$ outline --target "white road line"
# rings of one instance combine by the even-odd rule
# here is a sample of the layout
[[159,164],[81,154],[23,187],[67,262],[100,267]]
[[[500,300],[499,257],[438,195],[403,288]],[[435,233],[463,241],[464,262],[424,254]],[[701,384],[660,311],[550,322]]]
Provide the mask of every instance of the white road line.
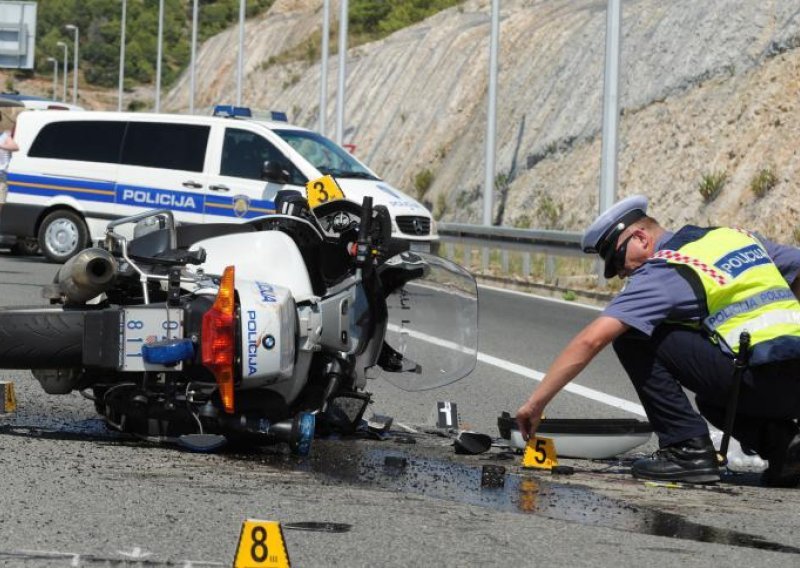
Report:
[[[578,395],[642,416],[647,416],[642,406],[627,400],[612,396],[597,390],[571,383],[563,389]],[[479,352],[477,360],[538,381],[543,379],[544,373]],[[500,288],[492,286],[480,285],[479,287],[498,292],[534,298],[560,304],[597,311],[602,311],[602,307],[593,306],[519,291]]]
[[[600,391],[572,383],[564,386],[564,390],[583,397],[641,416],[647,416],[642,406],[627,400],[604,393]],[[543,380],[544,374],[536,370],[489,355],[481,352],[477,352],[477,360],[513,373],[538,381]],[[393,324],[388,325],[389,330],[453,350],[470,353],[470,349],[460,344],[406,328],[402,328]]]
[[[607,394],[600,391],[572,383],[565,385],[564,390],[592,400],[642,416],[646,416],[645,412],[642,406],[624,399]],[[530,378],[537,381],[541,381],[545,377],[543,373],[484,353],[478,352],[478,361],[498,367],[504,370]]]
[[549,297],[521,291],[501,288],[482,284],[477,287],[480,289],[485,289],[497,292],[537,299],[569,306],[574,307],[587,309],[595,311],[603,311],[603,307],[580,303],[576,301],[569,301],[557,298]]

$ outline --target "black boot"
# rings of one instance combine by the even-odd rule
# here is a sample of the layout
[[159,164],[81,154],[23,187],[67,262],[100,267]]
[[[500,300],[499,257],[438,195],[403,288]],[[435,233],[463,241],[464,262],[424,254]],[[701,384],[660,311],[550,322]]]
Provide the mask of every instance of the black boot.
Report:
[[716,452],[709,435],[687,440],[662,448],[655,453],[652,458],[642,459],[635,461],[632,466],[632,473],[636,478],[663,481],[679,481],[691,483],[711,483],[719,481],[720,477]]
[[800,483],[800,433],[796,424],[792,421],[770,423],[764,429],[763,434],[765,450],[761,456],[769,462],[769,467],[762,475],[762,483],[769,487],[797,487]]

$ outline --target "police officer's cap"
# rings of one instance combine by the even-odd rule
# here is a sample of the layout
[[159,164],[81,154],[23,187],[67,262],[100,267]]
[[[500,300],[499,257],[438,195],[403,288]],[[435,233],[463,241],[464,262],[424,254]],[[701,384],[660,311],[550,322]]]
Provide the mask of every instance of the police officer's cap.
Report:
[[605,278],[611,278],[617,273],[613,265],[613,259],[616,248],[617,239],[625,228],[646,215],[648,202],[646,197],[641,195],[635,195],[626,198],[616,203],[597,217],[584,233],[581,244],[583,251],[587,253],[598,253],[605,261]]

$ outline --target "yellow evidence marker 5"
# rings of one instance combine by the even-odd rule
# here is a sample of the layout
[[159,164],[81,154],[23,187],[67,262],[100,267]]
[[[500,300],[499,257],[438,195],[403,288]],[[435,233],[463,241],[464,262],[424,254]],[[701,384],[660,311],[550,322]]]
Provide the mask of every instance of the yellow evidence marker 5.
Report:
[[281,527],[279,522],[251,519],[247,519],[243,523],[235,556],[233,568],[290,568],[290,562]]
[[5,381],[0,381],[0,413],[10,413],[15,412],[17,406],[13,382]]
[[549,438],[541,438],[535,437],[528,440],[523,456],[522,467],[527,468],[544,469],[551,470],[554,466],[558,465],[558,461],[554,441]]

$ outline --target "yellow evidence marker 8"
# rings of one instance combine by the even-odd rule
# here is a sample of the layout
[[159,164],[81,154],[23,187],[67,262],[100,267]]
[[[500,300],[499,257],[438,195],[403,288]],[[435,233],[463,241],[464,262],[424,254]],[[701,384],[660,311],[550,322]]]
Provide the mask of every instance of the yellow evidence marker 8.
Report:
[[290,562],[281,527],[279,522],[248,519],[243,522],[234,562],[233,568],[290,568]]
[[306,185],[308,203],[311,208],[317,207],[317,206],[334,200],[344,199],[344,194],[333,177],[329,175],[322,176],[324,177],[309,181]]
[[558,464],[557,456],[554,441],[549,438],[541,438],[535,437],[528,440],[523,457],[522,466],[525,468],[545,469],[550,470]]

